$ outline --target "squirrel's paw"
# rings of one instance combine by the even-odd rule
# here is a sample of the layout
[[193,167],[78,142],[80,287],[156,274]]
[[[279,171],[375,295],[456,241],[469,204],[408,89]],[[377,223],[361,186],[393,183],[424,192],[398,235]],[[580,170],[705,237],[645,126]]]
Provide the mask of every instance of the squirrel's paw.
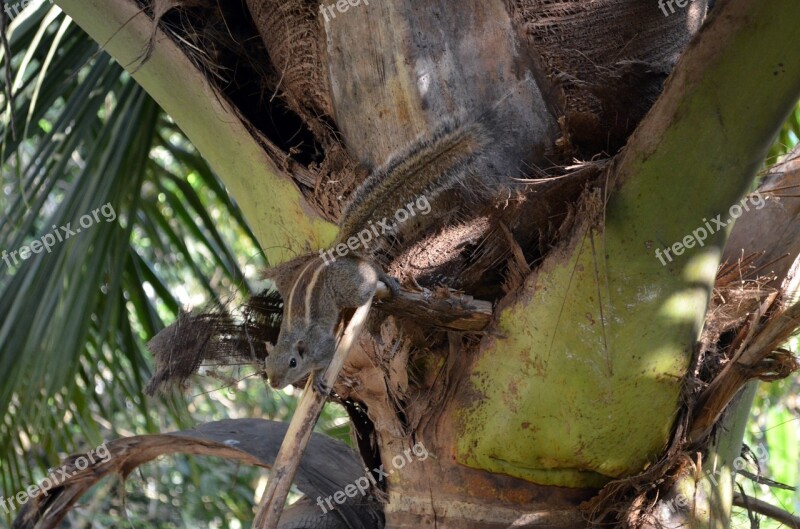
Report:
[[400,292],[400,285],[397,279],[393,277],[384,274],[380,279],[380,280],[387,288],[391,294],[391,298],[396,298]]
[[324,384],[324,381],[321,376],[316,376],[315,374],[313,381],[312,386],[314,390],[322,396],[327,398],[329,395],[332,388],[331,388]]

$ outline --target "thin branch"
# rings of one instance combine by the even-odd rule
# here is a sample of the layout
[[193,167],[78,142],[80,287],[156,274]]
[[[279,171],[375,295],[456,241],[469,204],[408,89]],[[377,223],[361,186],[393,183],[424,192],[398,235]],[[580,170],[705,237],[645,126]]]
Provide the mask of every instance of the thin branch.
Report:
[[773,480],[767,478],[744,470],[737,470],[737,474],[740,474],[757,483],[766,485],[770,487],[775,488],[792,491],[796,491],[796,488]]
[[[694,418],[689,438],[691,443],[697,443],[703,440],[736,394],[748,381],[758,376],[758,364],[770,354],[800,326],[800,303],[796,303],[764,323],[763,327],[756,329],[757,320],[752,328],[752,341],[749,337],[743,347],[699,396],[695,407]],[[774,299],[774,294],[762,306],[760,317],[764,315]]]
[[[320,375],[309,376],[302,398],[293,416],[288,430],[274,462],[266,490],[260,503],[259,509],[252,527],[256,529],[276,529],[292,482],[317,420],[327,399],[327,395],[315,390],[315,378]],[[356,310],[338,344],[333,357],[327,369],[322,376],[322,387],[332,388],[340,372],[348,353],[363,329],[372,304],[372,297]]]
[[777,521],[783,524],[790,529],[800,529],[800,517],[772,505],[762,500],[748,496],[739,492],[734,492],[733,501],[733,505],[747,509],[749,511],[757,513]]

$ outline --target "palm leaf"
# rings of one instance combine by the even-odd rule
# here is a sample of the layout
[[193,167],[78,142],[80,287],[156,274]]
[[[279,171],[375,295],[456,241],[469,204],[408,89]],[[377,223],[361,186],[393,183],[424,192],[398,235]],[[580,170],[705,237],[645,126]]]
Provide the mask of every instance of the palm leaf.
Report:
[[[177,316],[180,307],[198,296],[205,302],[221,302],[223,294],[248,288],[239,255],[258,255],[258,248],[238,209],[216,177],[153,100],[113,61],[58,9],[48,4],[25,10],[13,22],[7,36],[11,54],[1,60],[14,69],[13,109],[8,87],[1,81],[3,95],[2,158],[0,247],[11,266],[0,260],[0,371],[5,375],[0,386],[0,482],[5,493],[20,490],[36,480],[58,456],[119,433],[155,431],[167,422],[180,427],[188,423],[184,404],[168,396],[159,404],[146,400],[141,391],[150,375],[144,342]],[[76,231],[68,238],[22,260],[19,249],[45,237],[67,236],[62,226]],[[193,402],[213,408],[211,398]]]

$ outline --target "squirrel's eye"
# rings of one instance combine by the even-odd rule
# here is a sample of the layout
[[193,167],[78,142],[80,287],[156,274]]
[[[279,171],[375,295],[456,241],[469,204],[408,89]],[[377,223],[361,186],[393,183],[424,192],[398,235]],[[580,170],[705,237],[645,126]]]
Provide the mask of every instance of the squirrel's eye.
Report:
[[289,364],[290,368],[295,368],[297,365],[296,359],[295,358],[291,358]]

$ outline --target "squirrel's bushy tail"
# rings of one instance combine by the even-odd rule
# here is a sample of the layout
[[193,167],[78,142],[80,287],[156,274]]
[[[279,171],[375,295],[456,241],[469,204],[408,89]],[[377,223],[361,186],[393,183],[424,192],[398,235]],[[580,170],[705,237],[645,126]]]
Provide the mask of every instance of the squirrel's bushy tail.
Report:
[[375,223],[385,219],[393,220],[398,207],[423,197],[433,204],[435,197],[444,191],[466,184],[491,140],[489,133],[480,122],[463,123],[451,120],[446,122],[434,133],[426,136],[398,152],[383,166],[374,170],[353,194],[342,215],[338,240],[342,241],[368,227],[370,222]]

